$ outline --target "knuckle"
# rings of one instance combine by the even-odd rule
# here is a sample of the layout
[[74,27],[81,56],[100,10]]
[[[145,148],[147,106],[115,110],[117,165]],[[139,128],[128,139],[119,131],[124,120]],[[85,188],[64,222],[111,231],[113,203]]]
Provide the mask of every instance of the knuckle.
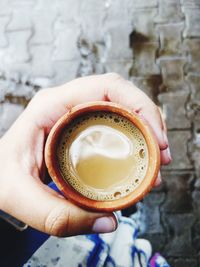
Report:
[[37,92],[34,97],[35,98],[44,98],[42,97],[46,96],[47,91],[46,87],[45,89],[42,89]]
[[105,75],[109,78],[107,79],[116,80],[121,80],[124,78],[120,77],[122,76],[117,73],[113,72],[110,73],[108,73]]
[[43,89],[39,91],[38,91],[31,100],[29,104],[30,106],[30,104],[34,104],[38,102],[41,98],[41,96],[45,93],[41,91],[45,90]]
[[154,107],[155,111],[159,112],[159,107],[158,106],[154,104]]
[[46,98],[47,92],[48,89],[42,89],[38,91],[34,96],[30,102],[29,105],[33,106],[36,105],[42,101],[44,101],[44,98]]
[[130,87],[128,88],[135,89],[136,87],[133,83],[132,81],[128,80],[126,80],[126,84]]
[[163,121],[164,123],[166,120],[166,115],[161,108],[161,107],[158,106],[158,110],[160,114],[161,118]]
[[159,107],[157,105],[152,102],[152,110],[154,113],[158,113],[160,116]]
[[65,208],[59,209],[57,208],[51,211],[48,215],[45,221],[45,232],[46,232],[52,235],[60,237],[68,236],[70,233],[70,211],[68,208],[64,207]]

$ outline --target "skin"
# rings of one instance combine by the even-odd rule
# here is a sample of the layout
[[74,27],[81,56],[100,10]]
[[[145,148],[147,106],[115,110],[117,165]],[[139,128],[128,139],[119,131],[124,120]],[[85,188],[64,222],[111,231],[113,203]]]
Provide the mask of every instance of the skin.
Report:
[[[0,209],[10,214],[31,226],[41,231],[52,235],[61,236],[68,236],[87,233],[98,232],[109,232],[115,230],[117,226],[117,221],[113,213],[100,213],[90,212],[76,206],[48,187],[42,182],[44,175],[44,161],[43,152],[46,139],[49,132],[58,119],[72,107],[85,102],[102,100],[111,101],[122,105],[138,113],[143,119],[147,121],[152,128],[157,139],[161,152],[161,164],[165,165],[170,163],[171,159],[166,132],[166,125],[157,106],[139,89],[130,82],[125,80],[117,74],[113,73],[91,76],[77,79],[58,87],[40,90],[30,102],[27,107],[8,131],[0,140],[0,160],[1,164],[0,185]],[[161,178],[160,173],[155,185],[160,184]]]

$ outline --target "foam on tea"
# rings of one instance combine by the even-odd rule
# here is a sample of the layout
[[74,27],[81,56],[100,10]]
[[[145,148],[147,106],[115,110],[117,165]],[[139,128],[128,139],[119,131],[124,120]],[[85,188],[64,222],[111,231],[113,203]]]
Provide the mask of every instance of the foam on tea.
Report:
[[83,195],[89,198],[101,201],[112,200],[128,195],[140,184],[146,174],[148,163],[148,149],[144,138],[139,129],[134,126],[129,120],[115,113],[103,111],[97,111],[82,115],[70,123],[63,132],[57,150],[57,156],[60,170],[63,177],[73,188]]

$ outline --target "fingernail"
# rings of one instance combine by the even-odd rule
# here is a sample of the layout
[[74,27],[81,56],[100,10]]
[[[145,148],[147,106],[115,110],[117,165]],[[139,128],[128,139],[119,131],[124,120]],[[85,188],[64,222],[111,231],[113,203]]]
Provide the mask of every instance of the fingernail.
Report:
[[158,176],[155,183],[155,187],[161,186],[160,185],[162,182],[162,178],[160,173],[159,171]]
[[168,147],[166,151],[169,159],[170,159],[171,162],[172,160],[171,153],[169,147]]
[[163,140],[167,147],[169,144],[168,139],[166,134],[163,130]]
[[115,218],[109,217],[104,217],[96,219],[93,225],[92,231],[96,233],[107,233],[115,231],[117,227],[117,224],[115,220],[113,219]]

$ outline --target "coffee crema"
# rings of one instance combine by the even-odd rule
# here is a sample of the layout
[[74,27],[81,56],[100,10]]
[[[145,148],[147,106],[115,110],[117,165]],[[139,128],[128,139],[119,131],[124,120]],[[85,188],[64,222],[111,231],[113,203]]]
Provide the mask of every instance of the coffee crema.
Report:
[[141,183],[146,175],[148,164],[148,150],[146,142],[143,135],[135,125],[126,118],[113,112],[107,111],[92,111],[78,117],[66,126],[61,135],[56,152],[58,161],[59,168],[63,178],[68,183],[77,191],[84,196],[91,199],[101,201],[112,201],[128,195],[136,189]]

